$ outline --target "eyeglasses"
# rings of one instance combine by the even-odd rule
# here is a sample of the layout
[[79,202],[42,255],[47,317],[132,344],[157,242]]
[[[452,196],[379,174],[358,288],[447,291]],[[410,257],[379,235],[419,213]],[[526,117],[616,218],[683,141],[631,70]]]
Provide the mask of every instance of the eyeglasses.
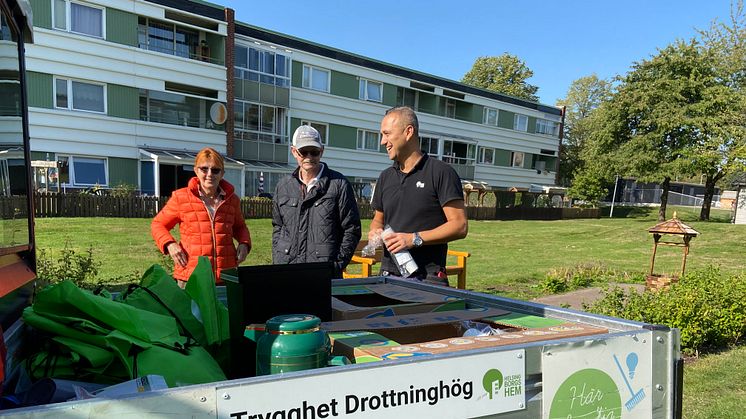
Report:
[[303,157],[311,156],[313,157],[317,157],[319,156],[321,152],[320,150],[315,148],[310,148],[312,149],[303,150],[297,149],[298,154],[299,154]]
[[203,174],[207,174],[208,172],[212,172],[212,174],[217,175],[221,173],[223,169],[222,168],[201,166],[203,167],[199,167],[199,169]]

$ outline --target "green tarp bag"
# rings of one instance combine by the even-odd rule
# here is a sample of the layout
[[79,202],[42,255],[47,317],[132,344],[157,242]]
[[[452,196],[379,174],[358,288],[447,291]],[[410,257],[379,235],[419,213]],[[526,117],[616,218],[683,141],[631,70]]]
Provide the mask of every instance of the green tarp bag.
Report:
[[[34,304],[24,310],[23,318],[27,324],[51,337],[40,351],[29,358],[29,365],[34,367],[30,374],[35,378],[43,376],[80,379],[81,376],[92,377],[94,382],[108,383],[127,380],[149,374],[163,375],[169,386],[204,383],[225,380],[225,375],[207,351],[180,334],[177,322],[173,317],[142,309],[105,298],[80,289],[67,280],[41,291],[36,297]],[[111,353],[110,360],[99,351],[89,348],[93,346]],[[49,366],[58,366],[58,372]]]

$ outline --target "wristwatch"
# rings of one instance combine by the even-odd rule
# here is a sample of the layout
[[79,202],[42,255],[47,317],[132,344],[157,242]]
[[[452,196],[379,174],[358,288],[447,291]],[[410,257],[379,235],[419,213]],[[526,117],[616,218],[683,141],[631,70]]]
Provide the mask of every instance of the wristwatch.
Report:
[[413,246],[415,247],[419,247],[423,245],[423,240],[419,234],[419,233],[416,232],[412,234],[414,234],[413,241]]

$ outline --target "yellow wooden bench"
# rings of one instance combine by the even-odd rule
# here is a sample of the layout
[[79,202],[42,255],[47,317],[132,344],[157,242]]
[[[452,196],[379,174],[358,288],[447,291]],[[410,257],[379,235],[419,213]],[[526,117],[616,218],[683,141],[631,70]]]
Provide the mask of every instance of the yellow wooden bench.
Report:
[[[343,278],[361,278],[373,276],[373,265],[380,263],[383,253],[382,249],[377,249],[375,255],[371,257],[365,257],[361,256],[361,251],[367,244],[367,240],[361,240],[357,247],[349,265],[360,265],[361,269],[360,274],[347,272],[347,268],[343,273]],[[447,256],[454,256],[456,259],[456,265],[446,265],[446,275],[457,275],[457,288],[461,289],[465,289],[466,284],[467,262],[467,258],[471,256],[469,252],[457,251],[448,249]]]

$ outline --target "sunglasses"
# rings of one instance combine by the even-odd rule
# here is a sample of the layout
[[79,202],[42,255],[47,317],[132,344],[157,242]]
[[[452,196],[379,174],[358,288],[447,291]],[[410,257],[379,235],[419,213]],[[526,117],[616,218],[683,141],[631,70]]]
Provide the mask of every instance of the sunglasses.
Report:
[[202,166],[197,168],[204,174],[208,174],[206,173],[211,172],[213,173],[211,174],[218,175],[221,173],[223,169],[221,168],[214,167],[210,168],[211,167]]
[[314,157],[318,157],[319,156],[321,152],[320,150],[315,148],[310,148],[312,149],[303,150],[299,150],[297,149],[298,154],[304,157],[310,156]]

